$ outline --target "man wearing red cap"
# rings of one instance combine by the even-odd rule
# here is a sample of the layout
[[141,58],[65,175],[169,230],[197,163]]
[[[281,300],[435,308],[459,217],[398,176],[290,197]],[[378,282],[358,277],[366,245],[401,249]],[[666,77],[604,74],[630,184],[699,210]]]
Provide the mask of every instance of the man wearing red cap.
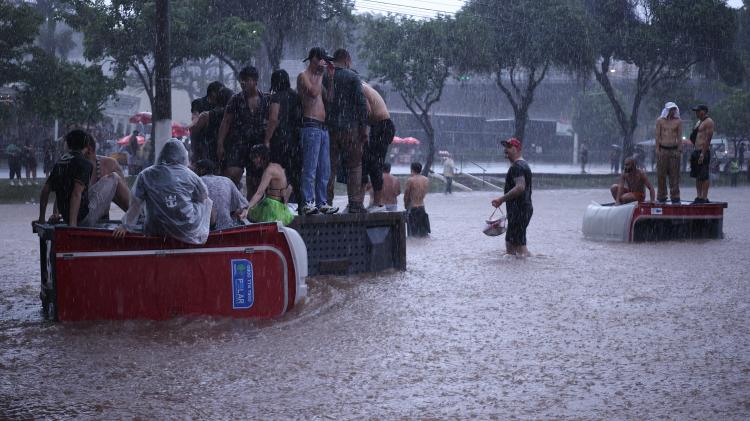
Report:
[[531,197],[532,191],[532,173],[528,163],[522,158],[522,144],[516,137],[501,142],[506,158],[512,163],[507,173],[504,188],[504,195],[492,200],[492,206],[498,207],[506,203],[508,227],[506,234],[506,252],[510,255],[525,257],[529,255],[526,243],[526,230],[533,213],[533,209]]

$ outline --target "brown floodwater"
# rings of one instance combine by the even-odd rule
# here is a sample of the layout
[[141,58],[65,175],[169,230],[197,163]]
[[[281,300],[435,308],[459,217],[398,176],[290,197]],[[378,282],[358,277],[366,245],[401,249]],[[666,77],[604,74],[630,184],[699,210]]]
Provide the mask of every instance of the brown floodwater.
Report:
[[35,205],[0,205],[0,418],[159,419],[564,419],[748,419],[750,415],[750,188],[711,190],[711,199],[730,202],[724,217],[724,240],[635,244],[592,242],[581,237],[581,217],[590,200],[608,201],[606,190],[538,191],[534,193],[535,212],[529,230],[530,259],[504,258],[502,238],[485,237],[480,231],[490,211],[491,193],[432,194],[426,202],[434,233],[428,240],[408,240],[408,271],[348,277],[311,278],[308,302],[278,320],[260,321],[196,318],[155,321],[64,323],[45,322],[40,315],[37,243],[28,223],[37,212]]

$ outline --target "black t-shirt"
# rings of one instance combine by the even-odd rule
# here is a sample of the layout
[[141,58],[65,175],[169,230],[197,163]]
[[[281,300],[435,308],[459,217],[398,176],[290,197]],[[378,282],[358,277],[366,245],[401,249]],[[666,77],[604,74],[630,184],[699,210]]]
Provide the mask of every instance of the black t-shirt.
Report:
[[66,223],[70,223],[69,219],[70,207],[70,199],[76,182],[80,182],[84,187],[81,197],[81,202],[78,214],[78,223],[88,215],[88,187],[94,166],[79,152],[71,152],[64,155],[54,166],[49,177],[50,190],[56,192],[56,202],[58,210]]
[[512,200],[506,201],[506,206],[509,210],[511,207],[520,208],[533,205],[531,197],[532,193],[532,173],[528,164],[525,160],[519,159],[512,164],[507,173],[504,188],[504,193],[506,194],[516,186],[515,179],[523,177],[525,181],[525,187],[524,194]]

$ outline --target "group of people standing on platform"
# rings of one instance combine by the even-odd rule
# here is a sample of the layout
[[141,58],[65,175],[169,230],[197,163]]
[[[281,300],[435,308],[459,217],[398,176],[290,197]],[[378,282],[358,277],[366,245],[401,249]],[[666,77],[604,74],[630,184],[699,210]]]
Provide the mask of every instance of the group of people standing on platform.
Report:
[[[638,167],[636,158],[630,157],[624,161],[623,173],[618,183],[611,187],[611,192],[616,204],[645,201],[645,191],[648,187],[651,201],[666,203],[668,198],[674,204],[682,204],[680,189],[680,175],[682,151],[682,139],[683,127],[678,106],[673,102],[667,102],[656,122],[655,135],[657,186],[656,193],[644,172]],[[703,104],[693,107],[697,120],[690,135],[690,140],[694,148],[690,156],[690,176],[696,179],[696,196],[692,203],[697,204],[709,203],[708,194],[710,183],[711,153],[710,146],[715,127],[713,119],[708,115],[708,107]]]
[[[182,141],[173,138],[164,145],[154,165],[140,171],[131,190],[125,184],[123,172],[116,160],[96,154],[96,140],[83,130],[73,130],[64,137],[69,150],[54,166],[42,190],[38,223],[44,223],[50,193],[56,194],[53,218],[74,226],[90,226],[107,217],[112,202],[127,213],[113,235],[119,239],[130,231],[167,236],[192,244],[205,243],[210,229],[227,228],[246,218],[256,222],[278,221],[288,225],[294,217],[286,203],[294,193],[300,215],[334,214],[339,210],[332,205],[337,175],[347,183],[347,213],[396,211],[396,197],[401,193],[399,180],[391,175],[385,158],[395,130],[383,98],[351,69],[351,56],[342,48],[330,56],[320,47],[311,49],[306,59],[307,68],[297,76],[297,91],[292,89],[287,71],[277,70],[271,75],[271,95],[260,92],[257,85],[260,74],[250,65],[238,73],[242,91],[236,94],[218,82],[209,84],[206,97],[193,101],[192,160]],[[423,201],[428,188],[427,178],[421,175],[421,165],[415,162],[403,193],[410,233],[425,236],[430,230]],[[371,190],[370,208],[364,208],[365,189]],[[247,195],[239,193],[243,173],[246,177]]]
[[[322,47],[311,48],[304,61],[308,66],[297,76],[296,90],[292,88],[288,73],[282,69],[272,72],[270,95],[258,89],[259,72],[252,66],[244,67],[238,75],[242,91],[235,94],[219,82],[212,82],[208,87],[207,96],[192,102],[194,121],[191,127],[192,165],[212,169],[215,173],[230,178],[238,188],[244,172],[248,201],[252,204],[254,198],[261,197],[283,203],[289,198],[298,204],[298,213],[304,215],[337,213],[339,208],[332,206],[336,179],[346,182],[348,201],[346,213],[361,213],[369,211],[364,206],[365,189],[369,182],[373,191],[373,202],[370,211],[386,211],[383,195],[383,167],[387,150],[396,132],[383,98],[353,70],[351,55],[344,49],[336,50],[331,57]],[[272,206],[282,213],[290,211],[285,206]]]

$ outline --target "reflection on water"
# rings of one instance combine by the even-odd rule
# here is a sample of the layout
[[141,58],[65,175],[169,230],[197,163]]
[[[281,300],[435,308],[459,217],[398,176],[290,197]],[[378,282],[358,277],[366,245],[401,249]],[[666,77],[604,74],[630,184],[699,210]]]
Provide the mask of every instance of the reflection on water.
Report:
[[426,205],[434,228],[432,238],[408,242],[408,271],[348,278],[323,277],[310,280],[309,302],[279,320],[259,322],[200,318],[153,322],[142,321],[58,324],[44,322],[39,315],[36,242],[27,223],[36,211],[32,205],[0,206],[4,234],[0,261],[0,418],[154,418],[158,417],[287,419],[414,418],[631,418],[746,419],[750,414],[750,273],[750,189],[712,189],[712,198],[731,202],[724,221],[726,240],[648,244],[599,243],[583,240],[580,230],[582,213],[589,200],[607,200],[607,191],[572,190],[535,192],[535,214],[528,233],[532,258],[521,260],[502,256],[502,239],[482,236],[483,222],[489,214],[490,192],[430,196]]

